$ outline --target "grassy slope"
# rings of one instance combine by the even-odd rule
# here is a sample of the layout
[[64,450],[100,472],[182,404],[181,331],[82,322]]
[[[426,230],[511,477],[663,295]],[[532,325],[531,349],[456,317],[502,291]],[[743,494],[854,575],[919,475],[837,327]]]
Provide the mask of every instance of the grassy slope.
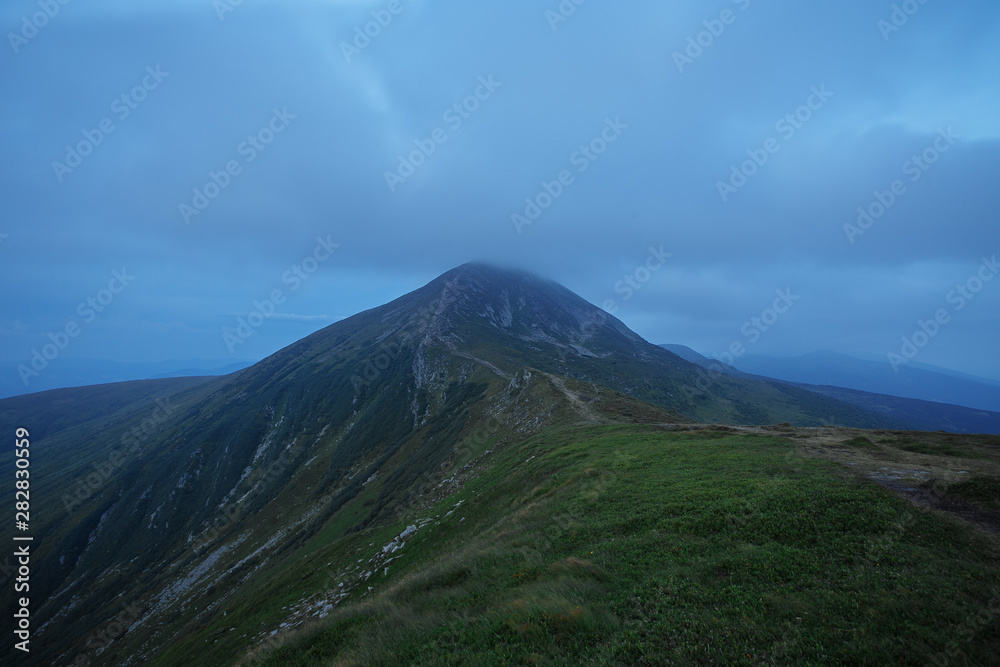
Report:
[[[276,579],[231,606],[232,637],[254,629],[261,617],[252,615],[269,595],[292,607],[304,579],[320,575],[336,587],[338,563],[367,557],[408,524],[428,515],[442,517],[420,530],[386,577],[380,571],[320,622],[305,626],[252,657],[254,665],[400,664],[705,663],[732,664],[923,664],[953,641],[958,652],[950,664],[976,664],[1000,649],[998,624],[978,622],[975,615],[998,605],[1000,542],[944,516],[919,510],[875,485],[857,480],[831,462],[799,458],[784,438],[726,433],[678,433],[651,426],[556,427],[526,444],[497,453],[494,466],[438,505],[391,527],[320,547],[302,558],[301,571]],[[164,657],[163,663],[181,663],[197,653],[206,665],[223,657],[191,644]],[[466,503],[446,517],[460,499]]]

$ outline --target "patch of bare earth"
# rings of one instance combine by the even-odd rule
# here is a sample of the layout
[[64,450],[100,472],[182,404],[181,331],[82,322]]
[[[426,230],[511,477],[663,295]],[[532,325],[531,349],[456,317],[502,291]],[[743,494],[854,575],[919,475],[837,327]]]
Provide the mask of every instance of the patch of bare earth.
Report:
[[955,486],[971,480],[1000,480],[1000,435],[970,435],[933,432],[852,429],[839,427],[799,428],[780,427],[762,427],[785,436],[796,445],[802,455],[836,461],[858,476],[872,481],[920,506],[945,512],[993,533],[1000,533],[1000,513],[987,505],[996,506],[996,498],[989,502],[977,502],[962,496]]

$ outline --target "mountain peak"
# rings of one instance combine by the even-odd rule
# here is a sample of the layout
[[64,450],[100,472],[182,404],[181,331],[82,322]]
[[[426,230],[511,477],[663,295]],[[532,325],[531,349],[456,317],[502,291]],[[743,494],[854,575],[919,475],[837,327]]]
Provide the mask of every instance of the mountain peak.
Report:
[[487,329],[516,338],[518,344],[544,342],[582,351],[581,345],[603,335],[637,341],[643,340],[618,320],[558,283],[523,270],[478,262],[469,262],[446,272],[418,291],[433,299],[432,309],[436,320],[435,327],[438,331],[450,330],[466,341],[488,338]]
[[541,277],[525,270],[478,261],[471,261],[456,267],[442,274],[430,283],[448,282],[454,284],[463,284],[476,288],[492,288],[516,285],[522,283],[533,283],[555,285],[553,281]]

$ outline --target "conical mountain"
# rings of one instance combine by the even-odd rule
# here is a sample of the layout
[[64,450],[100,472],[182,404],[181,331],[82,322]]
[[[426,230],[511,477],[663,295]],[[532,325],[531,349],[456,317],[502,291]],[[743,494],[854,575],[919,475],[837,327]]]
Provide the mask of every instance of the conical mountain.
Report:
[[379,391],[389,377],[408,378],[416,391],[477,368],[508,378],[528,367],[609,387],[698,421],[733,423],[791,423],[805,425],[836,423],[864,427],[889,426],[883,417],[784,384],[735,378],[710,372],[642,339],[620,321],[555,282],[522,272],[473,263],[455,268],[417,290],[386,305],[343,320],[291,346],[244,372],[248,375],[270,374],[284,382],[285,373],[334,371],[342,385],[349,379],[355,393]]
[[[788,385],[706,374],[705,370],[643,340],[626,326],[558,284],[518,271],[467,263],[388,304],[335,323],[244,370],[221,378],[187,382],[149,381],[101,390],[114,409],[88,405],[93,389],[59,390],[0,402],[0,415],[16,406],[21,415],[46,415],[45,444],[31,459],[38,541],[32,585],[40,664],[83,650],[93,629],[121,617],[121,600],[131,605],[129,642],[116,644],[114,650],[141,656],[141,646],[156,646],[197,623],[244,580],[288,567],[295,550],[387,523],[467,475],[497,450],[559,421],[713,422],[884,425],[882,417]],[[73,419],[60,415],[62,405],[72,405]]]

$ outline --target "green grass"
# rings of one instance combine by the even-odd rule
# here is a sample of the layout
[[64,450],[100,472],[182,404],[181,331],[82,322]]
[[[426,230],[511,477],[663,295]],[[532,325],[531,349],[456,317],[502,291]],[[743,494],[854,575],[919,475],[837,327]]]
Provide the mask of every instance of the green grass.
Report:
[[[970,624],[969,618],[997,603],[999,542],[940,515],[922,511],[877,486],[849,476],[834,464],[796,456],[787,440],[777,437],[668,432],[643,425],[558,429],[498,454],[493,467],[422,516],[444,515],[459,499],[467,502],[447,520],[420,531],[388,576],[373,576],[371,593],[346,599],[328,618],[296,632],[254,656],[251,665],[443,664],[924,664],[953,641],[957,652],[949,665],[994,655],[1000,647],[998,624]],[[341,553],[364,546],[355,558],[365,556],[413,519],[409,516],[397,526],[326,548]],[[290,601],[288,580],[267,588]]]

